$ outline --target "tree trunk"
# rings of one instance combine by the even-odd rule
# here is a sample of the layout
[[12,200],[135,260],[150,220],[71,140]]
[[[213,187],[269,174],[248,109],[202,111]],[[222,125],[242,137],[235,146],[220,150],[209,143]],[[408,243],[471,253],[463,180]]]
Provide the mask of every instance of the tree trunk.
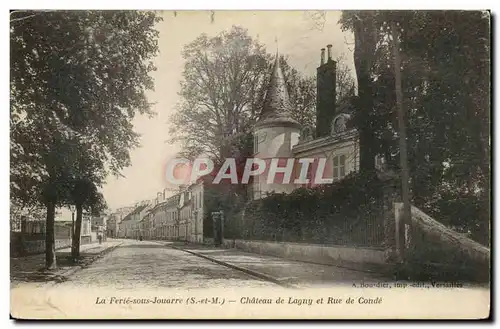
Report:
[[[405,123],[405,113],[403,103],[404,103],[403,99],[401,69],[401,61],[399,47],[400,47],[399,38],[399,33],[396,32],[396,24],[392,23],[391,26],[393,41],[392,48],[393,46],[395,79],[395,90],[396,94],[399,128],[400,161],[401,165],[402,196],[403,202],[403,223],[409,226],[409,232],[412,232],[411,227],[412,223],[411,218],[410,191],[409,182],[410,178],[409,173],[407,154],[406,128]],[[404,239],[404,231],[401,231],[401,238]],[[404,255],[404,250],[401,254]]]
[[51,270],[57,269],[56,255],[55,250],[55,204],[52,200],[46,204],[47,209],[46,228],[45,246],[46,250],[46,269]]
[[375,153],[373,145],[375,140],[374,135],[374,129],[371,118],[374,105],[374,99],[373,82],[371,76],[372,65],[375,58],[376,36],[376,30],[373,19],[372,14],[364,13],[363,18],[355,21],[353,30],[355,40],[354,61],[358,84],[358,91],[357,114],[356,125],[359,131],[360,147],[360,172],[374,172],[375,168]]
[[73,261],[78,260],[76,259],[80,257],[80,252],[81,230],[83,213],[83,209],[82,205],[76,205],[76,211],[77,215],[76,218],[75,229],[72,241],[72,245],[71,254]]

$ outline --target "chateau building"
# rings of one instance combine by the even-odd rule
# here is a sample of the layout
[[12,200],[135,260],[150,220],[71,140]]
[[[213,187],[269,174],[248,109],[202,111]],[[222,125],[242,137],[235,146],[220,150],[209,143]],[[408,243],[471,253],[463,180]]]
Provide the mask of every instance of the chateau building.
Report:
[[[254,158],[265,160],[267,171],[259,176],[254,176],[248,187],[251,196],[255,199],[263,198],[268,193],[290,193],[299,187],[314,187],[322,180],[337,181],[343,179],[348,173],[359,171],[359,136],[357,130],[350,127],[351,115],[349,109],[336,105],[336,63],[332,58],[330,44],[327,51],[321,48],[321,60],[317,72],[316,127],[303,126],[292,118],[293,110],[277,53],[272,70],[271,78],[267,90],[262,112],[253,129],[254,139]],[[204,230],[210,229],[205,223],[207,191],[212,187],[210,174],[199,178],[197,182],[186,187],[182,187],[180,192],[166,199],[164,190],[152,203],[154,207],[148,208],[140,206],[125,217],[120,224],[120,237],[136,237],[138,233],[145,238],[168,240],[178,240],[194,242],[203,242]],[[292,168],[291,180],[287,183],[279,182],[284,175],[279,169],[288,166]],[[273,161],[277,173],[274,181],[266,180]],[[304,171],[309,182],[294,182]],[[309,158],[310,164],[302,161]]]
[[[293,110],[277,53],[261,116],[254,126],[254,157],[265,161],[267,170],[265,174],[255,177],[251,186],[253,198],[257,199],[265,197],[266,193],[289,193],[297,188],[305,186],[314,187],[316,179],[329,179],[335,181],[341,179],[351,172],[359,170],[359,139],[357,130],[353,128],[347,129],[351,115],[344,110],[336,108],[336,64],[331,55],[331,45],[327,45],[328,55],[325,61],[325,49],[321,49],[321,63],[317,70],[317,91],[316,128],[308,126],[303,127],[290,116]],[[279,168],[293,166],[293,173],[289,183],[284,183],[279,179],[284,175],[277,170],[276,179],[269,182],[266,177],[271,167],[271,159],[280,159],[274,167]],[[307,166],[307,175],[308,183],[298,184],[294,182],[299,176],[303,166],[308,165],[298,161],[307,158],[315,160]],[[286,159],[296,159],[288,163]],[[322,177],[316,177],[317,172]]]

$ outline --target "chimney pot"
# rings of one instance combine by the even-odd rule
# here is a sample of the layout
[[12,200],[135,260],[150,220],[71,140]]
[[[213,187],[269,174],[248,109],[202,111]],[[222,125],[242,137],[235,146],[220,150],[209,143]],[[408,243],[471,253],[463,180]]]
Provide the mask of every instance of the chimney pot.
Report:
[[327,44],[328,52],[328,61],[332,60],[332,54],[331,50],[332,46],[330,43],[328,46]]
[[316,137],[322,137],[330,135],[330,125],[335,114],[335,104],[336,94],[335,90],[336,82],[336,65],[332,58],[331,49],[332,45],[327,45],[328,51],[328,55],[327,64],[317,69],[317,93],[316,116]]
[[322,48],[321,51],[321,64],[322,66],[325,62],[325,48]]

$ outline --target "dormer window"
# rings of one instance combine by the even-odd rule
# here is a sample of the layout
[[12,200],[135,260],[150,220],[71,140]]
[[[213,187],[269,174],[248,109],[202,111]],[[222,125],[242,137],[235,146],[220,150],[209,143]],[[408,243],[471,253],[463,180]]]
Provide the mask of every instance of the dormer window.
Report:
[[333,135],[341,133],[347,130],[347,122],[350,117],[349,115],[345,114],[341,114],[334,118],[332,122],[331,127],[331,135]]
[[308,126],[307,126],[303,128],[300,135],[300,141],[303,142],[307,142],[313,140],[313,131],[312,127]]

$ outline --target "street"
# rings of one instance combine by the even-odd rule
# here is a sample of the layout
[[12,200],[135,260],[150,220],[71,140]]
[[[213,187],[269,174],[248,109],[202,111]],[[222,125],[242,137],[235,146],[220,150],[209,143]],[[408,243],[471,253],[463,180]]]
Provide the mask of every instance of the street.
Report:
[[237,270],[232,269],[182,251],[169,248],[163,243],[148,241],[123,240],[123,244],[88,267],[78,271],[69,277],[68,281],[57,285],[62,288],[71,287],[102,287],[107,289],[174,288],[182,289],[250,287],[281,287],[273,283],[260,280]]
[[[438,289],[410,287],[402,282],[393,282],[374,273],[363,272],[337,266],[306,263],[275,257],[244,252],[236,249],[224,249],[207,246],[182,245],[166,241],[144,241],[107,239],[107,251],[101,251],[102,256],[80,269],[60,274],[65,280],[45,282],[24,282],[11,289],[11,313],[16,318],[39,319],[68,318],[74,319],[93,318],[97,319],[206,318],[233,318],[240,315],[247,318],[257,315],[265,318],[303,316],[308,312],[313,316],[345,316],[349,313],[335,313],[344,299],[351,297],[358,303],[364,303],[362,308],[346,306],[359,316],[382,310],[387,315],[398,306],[401,294],[407,295],[406,304],[418,292],[426,301],[439,300],[443,304],[464,298],[456,294],[468,292],[468,299],[474,298],[477,308],[484,309],[488,289],[449,291],[455,295],[444,294]],[[96,250],[96,246],[88,246],[83,253],[87,255]],[[267,275],[267,279],[257,277],[256,273]],[[381,301],[390,306],[380,308]],[[419,307],[409,307],[411,311]]]
[[[136,289],[145,288],[149,289],[162,288],[188,289],[221,288],[259,288],[264,287],[281,288],[281,285],[294,288],[327,287],[346,284],[350,285],[354,282],[374,282],[383,281],[387,279],[378,274],[353,270],[336,266],[305,263],[276,257],[249,253],[235,249],[222,249],[205,246],[185,246],[185,251],[172,248],[173,244],[166,242],[127,240],[115,240],[123,243],[90,265],[68,276],[65,281],[57,285],[62,288],[87,288]],[[255,273],[264,276],[256,278]]]

